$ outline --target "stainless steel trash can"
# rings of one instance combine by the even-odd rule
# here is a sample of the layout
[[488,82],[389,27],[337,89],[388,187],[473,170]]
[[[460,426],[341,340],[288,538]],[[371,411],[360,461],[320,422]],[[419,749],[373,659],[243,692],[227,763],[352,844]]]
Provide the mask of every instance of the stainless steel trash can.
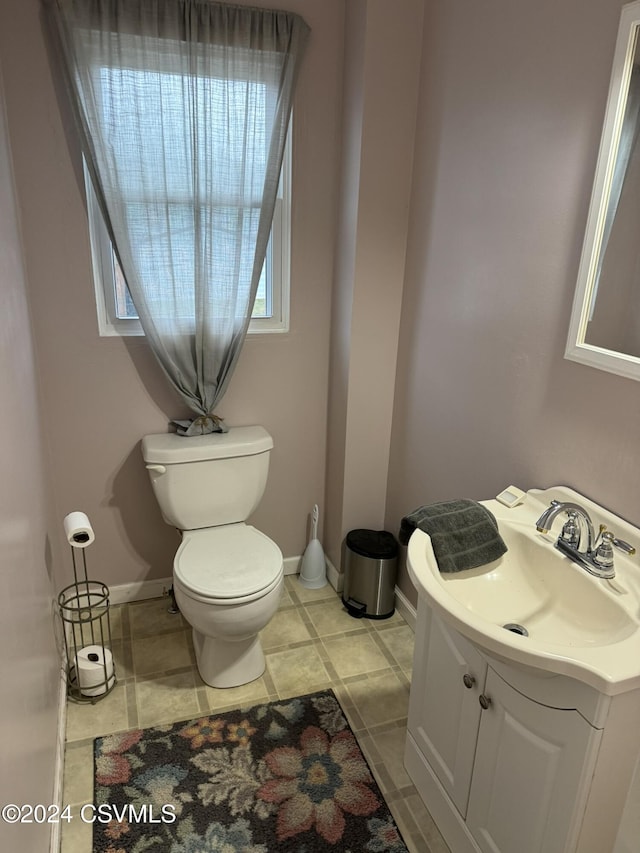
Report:
[[394,611],[394,595],[397,572],[398,552],[398,545],[394,535],[386,531],[378,531],[363,529],[349,531],[346,537],[344,583],[342,600],[347,610],[353,617],[381,619],[390,617]]

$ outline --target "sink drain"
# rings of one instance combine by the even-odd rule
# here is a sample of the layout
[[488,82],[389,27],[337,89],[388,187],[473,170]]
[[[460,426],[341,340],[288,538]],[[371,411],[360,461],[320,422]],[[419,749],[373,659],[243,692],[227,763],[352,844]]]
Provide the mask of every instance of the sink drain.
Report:
[[529,635],[527,629],[523,626],[517,623],[508,623],[504,625],[503,624],[503,628],[512,632],[519,635],[527,637]]

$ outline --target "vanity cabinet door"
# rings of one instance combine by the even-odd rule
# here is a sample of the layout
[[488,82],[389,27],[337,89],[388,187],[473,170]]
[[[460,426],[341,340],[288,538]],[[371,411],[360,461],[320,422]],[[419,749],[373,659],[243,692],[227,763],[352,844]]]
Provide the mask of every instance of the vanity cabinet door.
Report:
[[565,853],[574,849],[576,832],[581,822],[594,757],[602,731],[592,728],[577,711],[550,708],[527,698],[511,687],[490,668],[483,693],[491,702],[482,714],[467,817],[467,826],[483,853]]
[[413,670],[408,728],[417,745],[462,816],[466,813],[481,710],[478,697],[483,686],[487,667],[485,661],[465,638],[448,629],[428,607],[423,607],[418,617],[416,635],[416,651]]

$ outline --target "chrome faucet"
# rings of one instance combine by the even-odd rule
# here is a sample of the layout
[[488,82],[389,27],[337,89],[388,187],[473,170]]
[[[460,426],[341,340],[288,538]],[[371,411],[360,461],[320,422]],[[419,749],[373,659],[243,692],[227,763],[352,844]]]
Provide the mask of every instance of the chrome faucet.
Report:
[[[536,528],[540,533],[548,533],[555,519],[560,513],[565,512],[568,517],[556,542],[555,547],[591,574],[599,578],[609,579],[615,576],[613,547],[615,547],[629,555],[635,554],[635,548],[623,540],[618,539],[601,524],[596,537],[593,523],[587,511],[578,504],[553,500],[537,521]],[[586,533],[586,542],[583,546],[583,540]]]

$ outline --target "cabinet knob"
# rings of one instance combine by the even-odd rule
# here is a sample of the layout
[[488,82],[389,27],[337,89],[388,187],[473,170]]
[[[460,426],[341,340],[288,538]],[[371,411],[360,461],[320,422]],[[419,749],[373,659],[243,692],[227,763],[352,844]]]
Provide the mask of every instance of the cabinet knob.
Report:
[[484,694],[480,694],[479,698],[479,702],[481,706],[484,710],[488,709],[491,704],[491,698]]
[[463,681],[464,685],[467,689],[471,689],[474,685],[476,681],[475,677],[467,673],[463,677]]

